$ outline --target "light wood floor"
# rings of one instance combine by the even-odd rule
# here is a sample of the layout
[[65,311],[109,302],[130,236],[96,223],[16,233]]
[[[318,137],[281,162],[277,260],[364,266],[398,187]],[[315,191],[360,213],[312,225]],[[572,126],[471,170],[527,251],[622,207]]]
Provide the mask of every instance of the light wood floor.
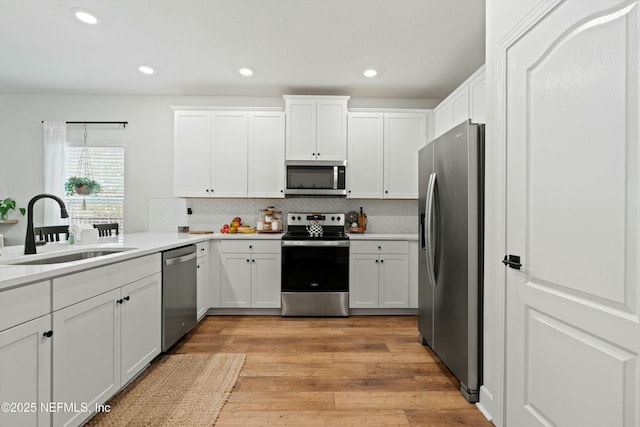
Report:
[[459,392],[459,383],[428,349],[418,342],[417,320],[415,316],[354,316],[347,318],[283,318],[276,316],[208,316],[173,349],[174,353],[210,352],[217,353],[245,353],[247,357],[239,379],[217,422],[216,426],[242,426],[247,427],[268,425],[289,426],[420,426],[439,427],[462,426],[492,426],[474,406],[466,402]]

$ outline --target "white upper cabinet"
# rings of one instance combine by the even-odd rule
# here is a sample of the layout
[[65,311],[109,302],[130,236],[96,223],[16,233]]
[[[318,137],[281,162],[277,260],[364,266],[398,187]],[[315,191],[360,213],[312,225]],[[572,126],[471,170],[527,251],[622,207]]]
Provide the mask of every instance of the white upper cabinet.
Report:
[[176,111],[174,115],[174,195],[184,197],[205,197],[210,195],[211,183],[211,113],[207,111]]
[[353,112],[348,115],[348,197],[353,198],[383,198],[384,175],[383,171],[384,165],[384,131],[384,113],[376,112]]
[[417,160],[418,150],[427,143],[427,112],[411,112],[406,110],[401,112],[349,112],[349,118],[348,197],[353,198],[372,198],[413,199],[417,198],[418,165]]
[[301,96],[285,95],[286,121],[286,160],[345,160],[347,156],[347,102],[350,97],[344,96]]
[[427,143],[427,118],[425,113],[386,113],[384,127],[384,198],[417,199],[418,195],[418,150]]
[[486,119],[485,94],[485,67],[483,65],[435,108],[435,132],[434,137],[436,138],[457,125],[469,119],[476,123],[484,123]]
[[212,115],[212,132],[211,185],[212,197],[245,197],[247,193],[247,179],[248,165],[247,152],[248,136],[247,121],[248,115],[246,111],[214,111]]
[[181,110],[174,113],[174,194],[179,197],[265,197],[272,198],[283,197],[284,177],[284,116],[283,112],[234,110],[228,111],[185,111]]
[[248,196],[262,198],[284,198],[284,175],[285,125],[284,112],[249,112],[248,175]]

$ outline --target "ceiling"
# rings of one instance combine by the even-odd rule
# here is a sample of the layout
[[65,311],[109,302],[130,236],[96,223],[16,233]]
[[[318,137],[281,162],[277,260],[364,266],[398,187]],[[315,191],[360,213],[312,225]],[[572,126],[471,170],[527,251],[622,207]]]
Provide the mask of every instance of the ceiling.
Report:
[[[326,94],[376,98],[443,98],[485,62],[485,0],[75,0],[1,0],[0,5],[0,93],[71,94],[212,95],[279,96],[283,94]],[[71,11],[76,6],[93,12],[101,21],[91,27],[77,20]],[[242,66],[253,68],[254,76],[244,78],[237,71]],[[143,64],[154,67],[154,75],[144,75],[137,70]],[[375,78],[364,78],[363,70],[374,67],[379,73]]]

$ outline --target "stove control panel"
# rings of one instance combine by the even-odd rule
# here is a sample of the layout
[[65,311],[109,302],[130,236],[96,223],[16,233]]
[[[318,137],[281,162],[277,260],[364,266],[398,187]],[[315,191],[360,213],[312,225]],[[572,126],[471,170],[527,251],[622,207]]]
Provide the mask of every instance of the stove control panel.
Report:
[[345,226],[345,213],[288,213],[287,215],[287,225],[297,225],[304,226],[312,223],[317,222],[324,226]]

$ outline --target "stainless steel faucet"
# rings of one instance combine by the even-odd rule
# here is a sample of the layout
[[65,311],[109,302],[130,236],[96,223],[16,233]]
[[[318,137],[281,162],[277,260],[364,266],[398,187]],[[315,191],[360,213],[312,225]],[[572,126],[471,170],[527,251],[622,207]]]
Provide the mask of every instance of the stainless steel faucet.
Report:
[[33,223],[33,206],[36,201],[43,198],[50,198],[54,200],[59,204],[61,211],[61,218],[68,218],[68,214],[64,202],[57,196],[49,194],[40,194],[35,196],[28,202],[27,213],[27,219],[28,219],[26,232],[24,253],[25,255],[32,254],[36,254],[35,233]]

